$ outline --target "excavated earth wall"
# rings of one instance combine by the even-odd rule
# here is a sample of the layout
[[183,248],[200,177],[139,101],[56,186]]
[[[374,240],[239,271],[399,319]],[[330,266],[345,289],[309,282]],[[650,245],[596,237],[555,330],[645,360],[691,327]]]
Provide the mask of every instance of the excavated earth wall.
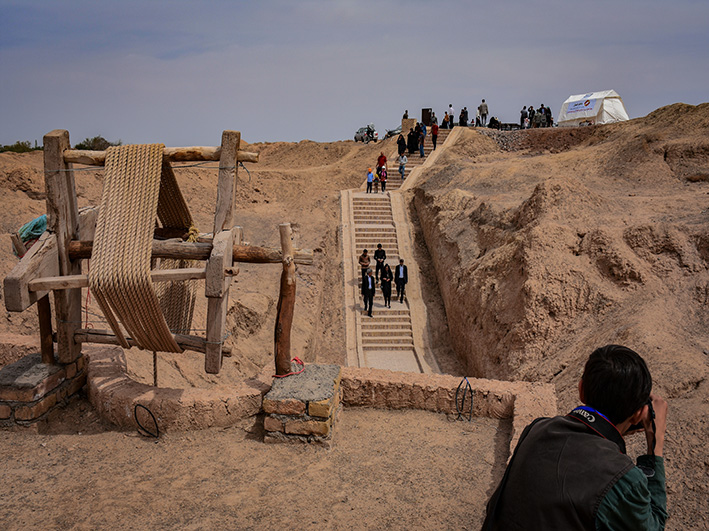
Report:
[[[696,106],[677,104],[625,123],[579,129],[550,129],[514,132],[464,131],[455,144],[445,146],[434,166],[423,171],[408,197],[412,216],[418,218],[441,291],[453,346],[474,377],[554,383],[561,413],[578,404],[577,385],[587,356],[597,347],[611,343],[626,344],[644,356],[653,376],[653,391],[668,399],[670,406],[666,452],[670,530],[706,527],[706,476],[707,464],[705,442],[709,427],[709,191],[709,103]],[[642,437],[629,438],[630,454],[644,453]]]

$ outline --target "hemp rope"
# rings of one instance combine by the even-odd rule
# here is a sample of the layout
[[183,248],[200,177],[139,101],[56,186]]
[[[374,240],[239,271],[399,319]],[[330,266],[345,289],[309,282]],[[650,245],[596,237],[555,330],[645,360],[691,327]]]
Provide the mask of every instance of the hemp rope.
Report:
[[[157,217],[166,226],[192,229],[192,220],[169,163],[163,164],[164,144],[109,146],[106,156],[104,186],[97,223],[89,282],[89,286],[114,333],[124,348],[129,348],[119,321],[141,349],[168,352],[182,352],[173,337],[168,324],[178,323],[179,328],[190,328],[194,305],[194,292],[190,289],[165,287],[160,290],[163,300],[157,294],[150,279],[152,239]],[[162,268],[171,266],[174,261],[163,261]],[[169,309],[168,318],[163,314],[163,308]],[[177,296],[183,297],[178,305]],[[184,327],[187,317],[190,323]]]

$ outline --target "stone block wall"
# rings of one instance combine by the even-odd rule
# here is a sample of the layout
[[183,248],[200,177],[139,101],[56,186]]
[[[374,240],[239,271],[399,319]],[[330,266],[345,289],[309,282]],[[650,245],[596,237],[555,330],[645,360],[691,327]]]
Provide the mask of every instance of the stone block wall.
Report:
[[334,426],[341,407],[341,371],[340,366],[308,364],[304,373],[283,379],[275,379],[270,392],[263,399],[265,442],[270,443],[282,442],[311,443],[327,447],[331,446]]

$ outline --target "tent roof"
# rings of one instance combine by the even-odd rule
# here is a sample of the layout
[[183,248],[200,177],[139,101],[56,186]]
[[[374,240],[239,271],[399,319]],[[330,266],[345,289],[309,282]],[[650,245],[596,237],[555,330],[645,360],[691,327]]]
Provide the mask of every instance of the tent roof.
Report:
[[620,95],[616,91],[612,90],[601,91],[588,93],[584,94],[572,95],[567,98],[564,103],[576,101],[583,99],[591,99],[614,98],[620,98]]

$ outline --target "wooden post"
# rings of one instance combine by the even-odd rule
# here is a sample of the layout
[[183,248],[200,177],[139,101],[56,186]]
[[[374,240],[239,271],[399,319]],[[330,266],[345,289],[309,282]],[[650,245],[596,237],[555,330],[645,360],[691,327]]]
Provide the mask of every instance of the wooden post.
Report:
[[[71,165],[64,162],[63,152],[70,147],[69,134],[67,130],[54,130],[44,136],[44,162],[48,224],[47,230],[56,235],[59,270],[59,275],[73,275],[81,273],[81,261],[73,261],[69,258],[68,247],[70,241],[78,238],[79,218],[73,171]],[[81,354],[81,345],[74,341],[74,332],[81,327],[81,289],[54,291],[57,328],[57,361],[66,364],[75,361]]]
[[222,137],[217,194],[217,203],[215,213],[214,229],[213,232],[215,236],[223,230],[228,230],[232,228],[233,224],[234,207],[236,188],[237,166],[237,156],[240,144],[240,132],[234,131],[224,131]]
[[295,263],[293,255],[293,247],[291,225],[287,224],[279,224],[279,229],[283,259],[283,269],[280,282],[280,288],[274,337],[275,362],[277,375],[284,375],[291,372],[291,357],[290,353],[291,341],[291,330],[294,312],[296,290]]
[[39,323],[41,355],[42,363],[51,365],[55,364],[54,352],[53,333],[51,315],[51,306],[48,293],[37,300],[37,306]]
[[212,253],[206,268],[205,294],[208,299],[207,314],[207,341],[205,355],[205,372],[218,375],[222,364],[222,344],[226,327],[226,315],[228,310],[229,292],[231,277],[225,275],[225,269],[232,268],[233,231],[225,230],[214,236]]
[[18,233],[12,233],[10,236],[13,247],[19,259],[21,259],[27,251],[27,250]]

